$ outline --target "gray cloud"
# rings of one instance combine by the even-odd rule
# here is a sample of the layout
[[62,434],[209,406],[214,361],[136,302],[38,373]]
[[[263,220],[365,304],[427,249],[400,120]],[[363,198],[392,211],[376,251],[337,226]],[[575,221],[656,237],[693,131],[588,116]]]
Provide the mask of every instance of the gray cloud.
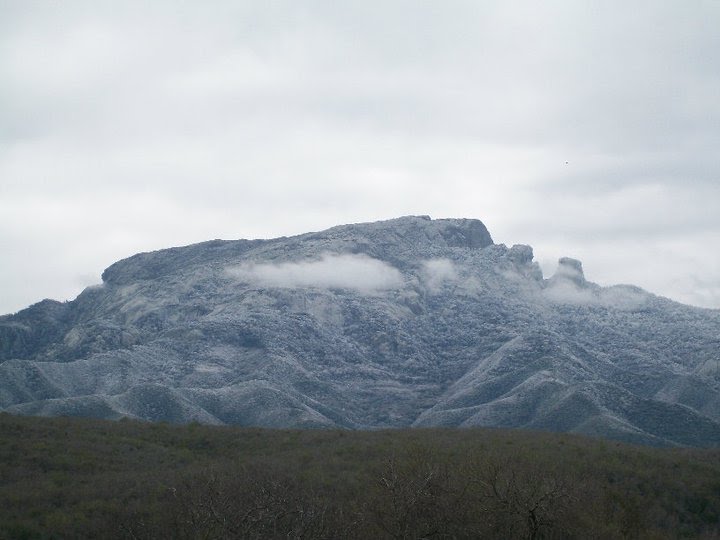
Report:
[[617,286],[596,290],[580,287],[571,281],[563,279],[559,279],[551,282],[542,292],[542,296],[551,302],[559,304],[582,305],[600,305],[623,311],[631,311],[643,308],[648,302],[647,297],[633,287]]
[[308,1],[183,3],[169,2],[30,2],[0,0],[0,246],[3,250],[1,312],[16,310],[44,296],[69,298],[78,293],[88,273],[97,275],[114,260],[141,251],[215,238],[268,237],[408,214],[481,218],[498,242],[531,244],[543,266],[570,252],[582,258],[589,277],[603,283],[630,282],[683,301],[718,307],[720,252],[705,248],[720,236],[720,169],[715,153],[720,144],[720,55],[720,3],[708,0],[685,4],[656,2],[584,4],[570,1],[394,3]]
[[319,260],[291,262],[285,262],[274,264],[260,263],[245,263],[227,269],[227,273],[234,278],[244,282],[249,282],[263,287],[304,288],[310,287],[327,289],[334,288],[350,289],[363,293],[373,293],[385,290],[400,288],[403,284],[402,274],[394,267],[382,261],[360,254],[335,254],[325,253]]
[[460,278],[453,262],[448,259],[440,258],[423,261],[421,269],[421,278],[425,286],[431,291],[439,291],[443,285],[449,282],[451,283],[456,281]]
[[544,289],[542,293],[544,297],[555,303],[581,305],[586,305],[598,303],[599,299],[595,296],[591,290],[586,289],[579,287],[570,281],[564,280],[559,280]]

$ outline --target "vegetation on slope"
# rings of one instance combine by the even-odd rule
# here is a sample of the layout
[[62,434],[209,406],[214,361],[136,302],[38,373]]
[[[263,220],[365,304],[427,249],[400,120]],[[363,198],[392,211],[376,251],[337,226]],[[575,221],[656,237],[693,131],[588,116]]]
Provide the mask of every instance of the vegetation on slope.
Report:
[[568,435],[499,430],[403,430],[366,432],[307,430],[271,430],[190,425],[185,426],[63,418],[31,418],[0,414],[0,538],[599,538],[635,538],[720,537],[720,450],[657,449]]

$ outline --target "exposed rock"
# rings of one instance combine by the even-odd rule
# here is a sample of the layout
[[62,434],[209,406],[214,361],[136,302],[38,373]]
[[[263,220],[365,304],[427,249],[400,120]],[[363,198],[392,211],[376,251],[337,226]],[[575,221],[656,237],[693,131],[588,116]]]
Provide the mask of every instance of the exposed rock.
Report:
[[581,261],[567,257],[559,258],[558,264],[558,268],[554,277],[570,280],[580,285],[585,283],[585,279]]
[[507,258],[514,262],[522,274],[536,281],[541,281],[543,278],[542,270],[537,262],[533,260],[533,250],[531,246],[518,244],[512,246],[507,253]]

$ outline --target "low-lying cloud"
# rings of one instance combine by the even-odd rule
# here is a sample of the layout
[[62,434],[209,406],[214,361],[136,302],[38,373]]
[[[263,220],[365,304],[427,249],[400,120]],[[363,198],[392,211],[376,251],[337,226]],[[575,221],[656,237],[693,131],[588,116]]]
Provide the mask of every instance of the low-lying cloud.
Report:
[[593,288],[580,286],[568,279],[559,279],[551,282],[542,292],[543,296],[548,300],[557,304],[566,304],[587,306],[594,305],[622,311],[633,311],[644,308],[649,300],[649,295],[641,289],[631,286],[616,286],[604,288]]
[[436,291],[440,289],[444,283],[458,280],[458,274],[452,261],[448,259],[441,258],[423,261],[421,277],[423,282],[428,289],[432,291]]
[[577,286],[575,283],[569,280],[564,279],[553,282],[543,290],[544,297],[555,303],[579,305],[585,305],[598,303],[598,298],[590,289]]
[[302,288],[349,289],[366,293],[400,288],[403,284],[402,274],[394,267],[382,261],[360,254],[334,254],[326,253],[318,260],[275,263],[245,263],[228,269],[228,273],[238,280],[266,287],[293,288]]

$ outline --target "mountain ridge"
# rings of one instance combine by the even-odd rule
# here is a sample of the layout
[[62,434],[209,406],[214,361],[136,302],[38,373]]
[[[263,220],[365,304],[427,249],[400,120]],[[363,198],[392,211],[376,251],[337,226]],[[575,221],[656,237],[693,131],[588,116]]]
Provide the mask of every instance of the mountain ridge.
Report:
[[356,429],[437,425],[522,427],[577,432],[652,444],[679,445],[716,445],[720,443],[720,376],[718,370],[720,311],[685,306],[631,286],[601,287],[585,280],[580,260],[562,258],[556,274],[545,280],[529,246],[495,244],[482,221],[470,219],[431,219],[427,216],[408,216],[380,222],[342,225],[322,231],[264,240],[218,240],[134,255],[113,264],[103,272],[103,285],[88,288],[70,303],[43,301],[13,315],[0,316],[0,410],[23,414],[70,415],[278,427],[340,427]]

